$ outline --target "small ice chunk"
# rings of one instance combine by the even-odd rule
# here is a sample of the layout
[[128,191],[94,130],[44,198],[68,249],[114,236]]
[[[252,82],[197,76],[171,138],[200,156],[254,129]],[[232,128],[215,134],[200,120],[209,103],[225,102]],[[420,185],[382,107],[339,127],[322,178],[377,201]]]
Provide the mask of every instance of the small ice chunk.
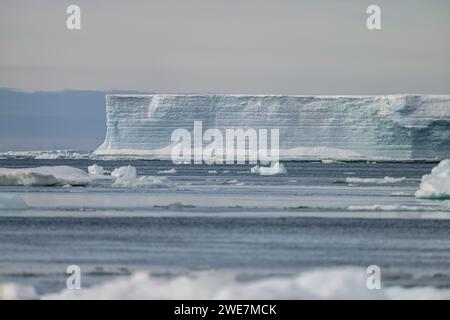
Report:
[[422,178],[419,190],[414,194],[417,198],[440,199],[450,199],[450,177],[446,177],[429,175],[424,175]]
[[440,199],[450,199],[450,160],[447,159],[440,162],[437,166],[433,168],[430,175],[424,175],[421,180],[420,189],[414,194],[417,198]]
[[159,174],[173,174],[177,173],[177,170],[174,168],[167,170],[163,170],[156,172]]
[[94,165],[88,166],[88,170],[90,178],[94,180],[110,180],[114,178],[109,175],[107,175],[107,172],[103,167],[96,164],[92,164]]
[[442,160],[438,165],[432,169],[431,173],[433,176],[446,177],[450,177],[450,160],[448,159],[444,160]]
[[255,166],[251,168],[250,172],[255,174],[266,175],[270,175],[283,174],[287,172],[283,164],[276,162],[276,163],[271,166],[272,167]]
[[21,210],[26,209],[29,207],[28,206],[25,202],[20,195],[16,194],[4,193],[0,193],[0,210],[12,209],[13,210]]
[[158,187],[169,187],[173,185],[168,179],[164,177],[142,176],[138,176],[135,167],[131,166],[123,166],[112,171],[111,176],[116,179],[112,185],[116,187],[133,188]]
[[373,184],[391,184],[404,182],[406,179],[405,177],[397,178],[387,176],[382,179],[376,178],[346,178],[345,182],[348,183]]
[[111,176],[115,178],[119,178],[132,179],[137,177],[137,175],[136,168],[132,166],[128,165],[129,166],[123,166],[119,168],[114,169],[111,174]]
[[96,164],[92,164],[94,165],[88,166],[88,173],[91,175],[98,175],[100,176],[105,174],[105,172],[103,167]]

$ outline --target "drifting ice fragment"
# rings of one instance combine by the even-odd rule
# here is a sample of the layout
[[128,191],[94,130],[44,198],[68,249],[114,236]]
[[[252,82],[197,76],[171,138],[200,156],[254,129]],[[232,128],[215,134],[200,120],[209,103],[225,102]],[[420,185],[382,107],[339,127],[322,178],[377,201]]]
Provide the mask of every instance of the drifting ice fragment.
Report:
[[250,171],[253,173],[263,175],[270,175],[283,174],[287,172],[283,164],[282,164],[278,162],[269,167],[257,166],[252,167]]
[[0,210],[5,209],[19,210],[28,208],[28,206],[25,202],[21,197],[20,195],[14,194],[4,193],[0,193]]
[[68,184],[74,186],[83,186],[89,184],[91,180],[88,174],[83,170],[67,166],[45,166],[43,167],[32,168],[14,169],[0,168],[0,185],[7,186],[56,186],[54,185],[62,186]]
[[135,167],[131,166],[124,166],[119,168],[112,171],[111,176],[116,179],[112,185],[116,187],[133,188],[156,187],[170,187],[172,184],[168,179],[164,177],[142,176],[138,177]]
[[441,199],[450,199],[450,160],[447,159],[440,162],[437,166],[433,168],[430,175],[424,175],[421,180],[420,189],[414,194],[418,198]]
[[382,179],[376,178],[356,178],[358,177],[352,178],[346,178],[346,183],[353,183],[378,184],[388,184],[399,183],[405,181],[406,179],[405,177],[397,178],[387,176]]

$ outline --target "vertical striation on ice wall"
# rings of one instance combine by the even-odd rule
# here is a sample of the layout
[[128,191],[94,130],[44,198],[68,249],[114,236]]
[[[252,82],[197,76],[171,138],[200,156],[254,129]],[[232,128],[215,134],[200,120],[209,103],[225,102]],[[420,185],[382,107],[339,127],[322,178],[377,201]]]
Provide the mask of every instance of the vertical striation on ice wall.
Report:
[[280,128],[280,155],[282,159],[309,159],[324,158],[347,159],[394,159],[398,160],[419,159],[441,159],[450,157],[450,96],[426,95],[348,96],[292,96],[270,95],[174,95],[157,94],[153,95],[106,95],[107,113],[107,130],[105,142],[94,153],[98,155],[121,156],[144,156],[154,158],[166,158],[170,156],[172,130],[180,128],[192,130],[195,120],[202,120],[204,129],[213,128],[221,129],[232,128]]

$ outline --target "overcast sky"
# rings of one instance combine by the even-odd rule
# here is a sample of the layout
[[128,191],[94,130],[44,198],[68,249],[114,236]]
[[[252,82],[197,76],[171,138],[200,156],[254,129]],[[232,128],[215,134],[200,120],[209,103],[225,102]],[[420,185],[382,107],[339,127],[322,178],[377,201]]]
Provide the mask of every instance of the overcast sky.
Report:
[[[421,93],[450,94],[450,0],[308,0],[149,0],[145,1],[93,0],[0,0],[0,150],[67,149],[95,149],[105,137],[105,92],[113,90],[170,93],[326,94],[366,94]],[[381,6],[382,30],[370,31],[366,28],[366,9],[371,3]],[[79,32],[66,29],[66,8],[73,3],[81,7],[82,28]]]
[[[85,0],[56,1],[2,0],[0,14],[0,86],[28,91],[73,89],[102,90],[120,89],[159,92],[276,93],[285,94],[365,94],[400,93],[450,93],[450,0],[397,0],[393,1],[367,0],[164,0],[145,1]],[[80,5],[82,12],[82,30],[70,32],[66,27],[66,7],[71,4]],[[366,28],[366,9],[369,4],[378,4],[382,11],[382,30],[370,31]]]

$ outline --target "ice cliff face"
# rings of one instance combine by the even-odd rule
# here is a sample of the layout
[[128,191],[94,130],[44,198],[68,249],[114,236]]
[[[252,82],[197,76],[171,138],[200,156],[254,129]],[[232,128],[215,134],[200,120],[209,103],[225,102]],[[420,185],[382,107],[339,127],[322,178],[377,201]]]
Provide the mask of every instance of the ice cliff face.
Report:
[[309,159],[320,158],[353,159],[377,158],[392,159],[441,159],[450,157],[450,96],[412,95],[368,96],[285,96],[263,95],[259,96],[241,95],[108,95],[106,99],[107,105],[107,132],[105,141],[94,153],[98,155],[123,156],[144,156],[158,158],[166,158],[170,157],[172,131],[179,128],[192,130],[195,120],[203,120],[203,130],[214,128],[225,130],[227,128],[280,128],[280,157],[286,159]]

